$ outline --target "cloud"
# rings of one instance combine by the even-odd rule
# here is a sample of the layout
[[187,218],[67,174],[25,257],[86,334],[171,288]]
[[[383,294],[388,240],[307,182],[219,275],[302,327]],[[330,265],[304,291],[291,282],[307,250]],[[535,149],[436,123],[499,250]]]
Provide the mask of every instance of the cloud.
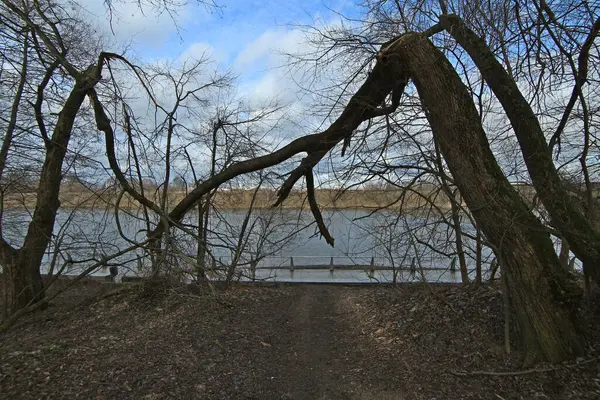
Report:
[[192,20],[197,21],[206,18],[207,14],[206,9],[195,2],[184,3],[170,12],[147,5],[139,6],[137,1],[113,1],[112,14],[107,8],[104,1],[96,0],[79,0],[72,3],[73,9],[80,14],[82,18],[98,29],[99,33],[109,37],[119,45],[128,44],[138,53],[142,53],[163,47],[182,31],[178,30]]
[[204,60],[209,64],[215,66],[223,61],[224,55],[210,44],[205,42],[194,42],[187,46],[184,51],[175,58],[176,63],[184,63],[191,60],[197,61]]
[[274,51],[285,51],[289,44],[296,45],[296,47],[299,43],[295,30],[285,32],[282,28],[277,30],[268,30],[262,34],[256,39],[247,44],[238,54],[233,64],[238,68],[243,68],[258,62],[260,63],[264,63],[264,57],[271,59],[274,54]]
[[237,54],[232,66],[233,71],[239,75],[243,81],[246,88],[255,87],[258,94],[270,89],[275,92],[284,91],[291,88],[292,80],[286,67],[289,62],[288,54],[297,54],[308,47],[303,32],[297,29],[269,29],[247,43]]
[[[288,118],[298,120],[303,129],[302,133],[306,133],[320,125],[323,117],[318,116],[313,106],[315,101],[321,102],[321,108],[327,106],[320,97],[312,91],[333,85],[333,79],[339,80],[344,71],[337,66],[337,62],[328,61],[321,63],[316,67],[314,62],[304,62],[297,59],[316,50],[315,46],[311,41],[310,33],[300,27],[292,27],[286,28],[280,27],[268,29],[255,35],[254,39],[247,42],[234,59],[232,69],[240,77],[239,92],[250,103],[254,102],[258,103],[276,100],[288,106]],[[336,20],[321,23],[320,29],[324,30],[335,27],[340,23]]]

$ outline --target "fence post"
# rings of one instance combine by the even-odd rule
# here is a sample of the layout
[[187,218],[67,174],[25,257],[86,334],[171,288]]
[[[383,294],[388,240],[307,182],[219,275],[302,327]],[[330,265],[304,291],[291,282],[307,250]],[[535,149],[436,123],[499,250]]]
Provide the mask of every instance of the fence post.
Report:
[[374,257],[372,257],[370,263],[370,267],[369,278],[372,279],[374,278],[374,263],[375,265]]
[[256,260],[252,260],[250,264],[251,280],[254,281],[256,280],[256,268],[257,264]]
[[454,274],[456,273],[456,257],[454,257],[451,262],[450,269],[451,273]]
[[491,263],[490,268],[490,275],[489,280],[491,281],[495,279],[495,276],[499,265],[497,260],[494,256],[494,258]]
[[293,257],[290,257],[290,272],[293,272],[294,270],[294,261]]
[[332,256],[330,259],[330,273],[333,274],[334,270],[334,261]]
[[569,271],[574,271],[575,265],[576,257],[573,257],[568,264]]
[[416,264],[414,256],[411,261],[410,272],[411,277],[415,278],[414,277],[416,272]]

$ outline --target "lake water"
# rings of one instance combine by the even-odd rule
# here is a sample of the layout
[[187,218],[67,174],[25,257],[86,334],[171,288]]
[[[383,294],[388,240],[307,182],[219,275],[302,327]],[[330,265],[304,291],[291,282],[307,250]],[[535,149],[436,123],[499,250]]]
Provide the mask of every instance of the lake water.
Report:
[[[445,225],[419,217],[400,216],[390,213],[371,214],[363,210],[323,211],[324,220],[335,240],[335,247],[331,247],[316,233],[312,215],[307,212],[268,209],[255,211],[247,224],[253,227],[251,234],[244,238],[245,245],[240,260],[240,279],[247,280],[251,277],[249,266],[258,253],[260,257],[254,277],[258,280],[269,280],[283,282],[328,282],[367,283],[392,282],[395,274],[398,282],[420,281],[423,275],[430,282],[456,282],[460,280],[460,273],[451,271],[450,266],[455,258],[453,246],[453,231]],[[98,259],[113,254],[130,246],[132,241],[144,241],[146,233],[144,223],[139,217],[121,212],[118,219],[122,235],[117,228],[117,221],[112,211],[62,210],[58,215],[55,231],[55,244],[60,241],[57,265],[61,265],[66,258],[75,260],[66,273],[77,274]],[[234,256],[245,212],[229,211],[211,219],[211,263],[218,268],[226,268]],[[178,263],[185,269],[192,271],[197,247],[192,236],[177,230],[173,235]],[[5,215],[4,223],[6,235],[14,245],[20,245],[30,216],[22,211],[9,210]],[[137,251],[117,258],[113,261],[120,264],[120,275],[138,275],[147,267]],[[332,263],[336,266],[364,266],[365,270],[300,269],[304,266],[328,266]],[[474,276],[473,241],[465,237],[468,266]],[[486,274],[492,255],[487,248],[484,252],[484,270]],[[54,255],[54,247],[49,249],[45,261],[45,273]],[[189,224],[188,229],[192,229],[197,215],[192,214],[183,222]],[[396,270],[369,270],[369,265],[392,267]],[[467,224],[463,225],[464,232],[474,233],[473,228]],[[107,275],[106,270],[98,270],[94,275]],[[416,273],[410,271],[411,264],[417,269]],[[295,266],[294,271],[289,270],[292,262]]]

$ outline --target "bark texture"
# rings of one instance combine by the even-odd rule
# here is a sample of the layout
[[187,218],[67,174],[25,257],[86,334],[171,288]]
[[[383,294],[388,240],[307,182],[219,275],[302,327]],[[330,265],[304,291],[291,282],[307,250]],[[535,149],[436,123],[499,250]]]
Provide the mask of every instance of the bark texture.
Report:
[[600,231],[596,230],[564,185],[554,165],[551,153],[540,125],[531,107],[518,88],[515,82],[506,71],[483,40],[476,34],[456,15],[441,16],[441,21],[446,29],[466,51],[476,64],[483,77],[502,105],[510,121],[521,148],[526,165],[537,193],[550,216],[552,223],[564,236],[569,243],[573,252],[585,265],[596,282],[600,284]]
[[23,246],[19,249],[14,249],[7,243],[3,241],[0,247],[0,261],[5,271],[5,285],[7,292],[6,296],[8,316],[21,309],[44,298],[44,293],[40,267],[46,250],[51,240],[56,215],[60,205],[59,194],[62,177],[62,166],[70,138],[75,118],[86,96],[86,83],[76,83],[65,103],[60,113],[51,138],[46,144],[46,153],[40,176],[40,181],[37,192],[36,206],[26,234]]
[[481,124],[479,116],[467,89],[445,56],[426,38],[419,34],[407,34],[388,49],[390,59],[395,58],[407,68],[414,82],[443,155],[461,193],[485,235],[494,246],[508,280],[510,297],[520,329],[526,363],[542,360],[561,361],[582,353],[584,343],[577,323],[572,286],[569,277],[561,267],[549,236],[538,219],[531,213],[503,174],[494,157]]

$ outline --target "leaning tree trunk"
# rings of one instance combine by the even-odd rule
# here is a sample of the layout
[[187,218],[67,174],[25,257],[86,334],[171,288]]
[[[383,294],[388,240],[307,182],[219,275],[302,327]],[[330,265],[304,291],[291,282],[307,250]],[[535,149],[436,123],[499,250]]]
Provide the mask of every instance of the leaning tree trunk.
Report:
[[549,236],[544,230],[540,221],[531,213],[503,174],[494,157],[481,124],[479,116],[467,89],[448,60],[427,38],[419,34],[407,34],[386,50],[390,60],[396,60],[404,64],[415,84],[434,134],[439,142],[441,151],[464,199],[490,243],[494,246],[509,284],[509,292],[519,326],[526,364],[539,360],[561,361],[582,353],[583,341],[574,313],[575,307],[572,296],[574,288],[565,272],[560,265]]
[[197,262],[196,271],[196,278],[197,282],[201,282],[205,281],[206,277],[206,267],[205,263],[206,257],[206,246],[207,240],[206,235],[207,231],[205,228],[205,210],[208,206],[208,204],[203,202],[201,198],[198,204],[198,218],[197,241],[196,264]]
[[60,205],[59,194],[62,177],[62,166],[71,134],[75,118],[86,96],[85,84],[76,83],[65,103],[60,113],[51,138],[45,143],[46,153],[40,176],[40,181],[37,192],[36,206],[24,240],[23,246],[19,249],[14,249],[4,242],[0,254],[0,261],[6,274],[5,279],[7,309],[9,315],[26,306],[44,299],[44,287],[40,270],[43,258],[52,236],[56,215]]
[[509,119],[517,137],[528,170],[537,193],[549,214],[553,225],[564,235],[577,257],[582,260],[596,282],[600,285],[600,231],[596,229],[566,189],[555,167],[542,129],[531,107],[518,88],[516,83],[509,75],[483,40],[475,33],[456,15],[441,16],[441,21],[444,26],[475,62],[483,77],[502,105]]

